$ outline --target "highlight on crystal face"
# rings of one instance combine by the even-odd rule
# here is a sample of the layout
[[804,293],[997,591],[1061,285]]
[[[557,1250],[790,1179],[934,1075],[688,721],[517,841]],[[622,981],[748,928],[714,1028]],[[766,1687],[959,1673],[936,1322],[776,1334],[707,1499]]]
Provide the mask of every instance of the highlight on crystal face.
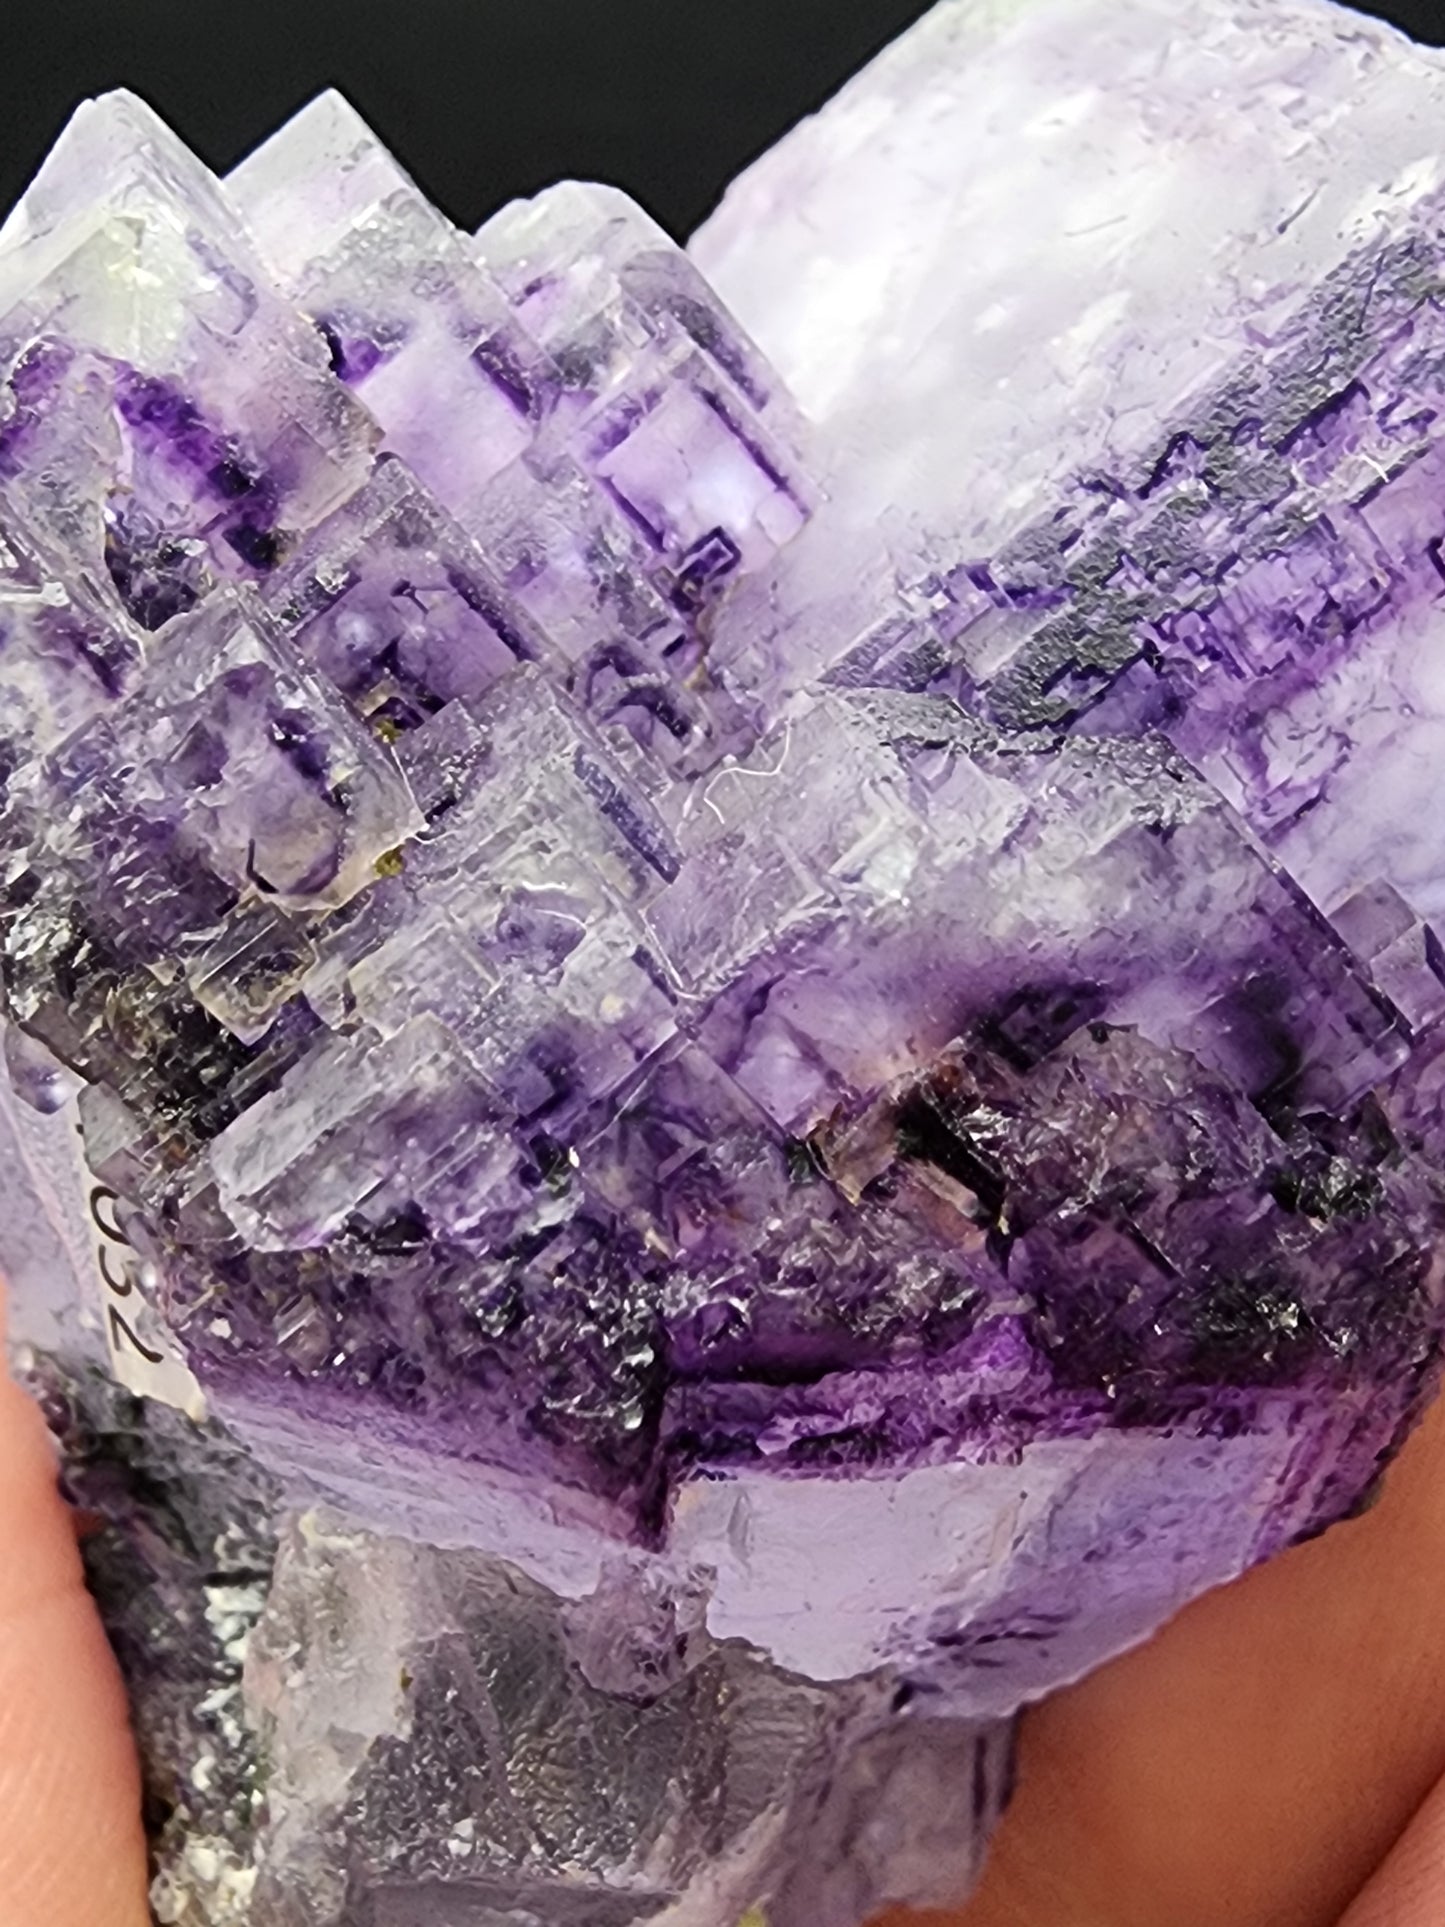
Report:
[[946,1903],[967,1890],[1008,1792],[1017,1709],[1146,1635],[1183,1602],[1354,1506],[1433,1388],[1438,1348],[1445,869],[1429,799],[1441,736],[1442,190],[1424,132],[1445,88],[1440,60],[1315,0],[1042,0],[1012,11],[949,0],[754,168],[686,254],[620,191],[565,182],[461,235],[336,95],[313,102],[221,183],[135,98],[85,104],[0,235],[0,934],[7,1061],[4,1260],[24,1351],[80,1492],[109,1523],[91,1558],[158,1789],[156,1912],[176,1927],[490,1927],[857,1927],[883,1902]]

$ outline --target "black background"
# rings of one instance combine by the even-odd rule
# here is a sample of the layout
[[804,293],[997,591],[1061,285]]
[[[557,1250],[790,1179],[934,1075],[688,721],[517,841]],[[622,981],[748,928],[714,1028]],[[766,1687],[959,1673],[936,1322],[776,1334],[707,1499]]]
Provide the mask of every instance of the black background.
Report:
[[[705,215],[730,177],[924,10],[929,0],[0,0],[0,211],[13,202],[78,98],[123,83],[147,97],[214,168],[225,169],[301,103],[327,84],[340,86],[444,209],[468,227],[511,197],[565,176],[615,181],[645,203],[675,234],[684,235]],[[1445,0],[1379,0],[1367,9],[1436,44],[1445,43]]]

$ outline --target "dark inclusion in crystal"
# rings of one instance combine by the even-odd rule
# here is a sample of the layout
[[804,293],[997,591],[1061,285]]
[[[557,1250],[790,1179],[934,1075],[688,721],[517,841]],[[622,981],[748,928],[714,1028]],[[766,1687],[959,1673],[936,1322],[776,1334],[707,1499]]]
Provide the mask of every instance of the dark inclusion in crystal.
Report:
[[64,1453],[67,1493],[86,1523],[82,1544],[89,1583],[133,1692],[133,1714],[146,1768],[146,1816],[160,1876],[156,1902],[165,1910],[172,1880],[183,1894],[189,1864],[216,1861],[216,1889],[246,1895],[265,1814],[266,1764],[242,1696],[242,1664],[249,1636],[261,1616],[273,1576],[279,1488],[245,1449],[215,1424],[200,1427],[162,1404],[138,1399],[117,1387],[107,1374],[42,1357],[33,1361],[27,1375]]

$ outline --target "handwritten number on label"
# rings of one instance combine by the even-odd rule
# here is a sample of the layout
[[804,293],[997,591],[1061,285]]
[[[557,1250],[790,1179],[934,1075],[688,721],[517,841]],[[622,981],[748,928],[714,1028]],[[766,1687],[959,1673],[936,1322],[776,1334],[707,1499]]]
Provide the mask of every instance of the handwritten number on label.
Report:
[[140,1356],[152,1364],[159,1365],[164,1362],[164,1355],[147,1347],[134,1331],[116,1306],[112,1305],[108,1309],[113,1344],[120,1350],[122,1340],[126,1341]]
[[[120,1201],[117,1193],[108,1186],[95,1185],[89,1195],[89,1213],[100,1237],[97,1249],[97,1264],[106,1288],[114,1298],[129,1299],[135,1291],[136,1280],[130,1257],[121,1257],[119,1276],[115,1268],[114,1248],[120,1246],[128,1255],[134,1250],[120,1225],[115,1208]],[[116,1305],[112,1302],[107,1308],[113,1349],[119,1352],[126,1344],[141,1358],[156,1366],[165,1364],[165,1355],[149,1347]]]
[[112,1242],[126,1244],[130,1242],[120,1227],[113,1208],[108,1211],[101,1208],[107,1204],[113,1207],[119,1203],[118,1194],[108,1186],[96,1185],[90,1193],[89,1206],[93,1222],[103,1237]]
[[112,1271],[111,1248],[103,1243],[97,1250],[97,1263],[103,1280],[108,1290],[118,1297],[129,1297],[135,1289],[135,1280],[128,1270],[118,1279]]

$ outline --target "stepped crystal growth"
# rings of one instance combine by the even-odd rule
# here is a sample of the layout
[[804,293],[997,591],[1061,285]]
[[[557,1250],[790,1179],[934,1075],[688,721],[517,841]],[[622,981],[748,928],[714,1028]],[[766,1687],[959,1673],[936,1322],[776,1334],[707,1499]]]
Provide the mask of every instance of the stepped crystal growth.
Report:
[[[1437,1248],[1445,1114],[1445,854],[1432,795],[1445,738],[1442,63],[1316,0],[949,0],[742,180],[686,258],[620,193],[564,184],[462,236],[432,210],[342,101],[318,100],[220,184],[128,95],[84,106],[0,237],[0,924],[11,1075],[5,1266],[76,1489],[106,1517],[94,1578],[128,1667],[159,1799],[160,1917],[210,1927],[633,1927],[853,1927],[885,1898],[943,1899],[967,1885],[1007,1788],[1013,1712],[1153,1628],[1181,1602],[1355,1505],[1430,1389],[1441,1326]],[[97,1320],[106,1332],[128,1396],[87,1353]]]

